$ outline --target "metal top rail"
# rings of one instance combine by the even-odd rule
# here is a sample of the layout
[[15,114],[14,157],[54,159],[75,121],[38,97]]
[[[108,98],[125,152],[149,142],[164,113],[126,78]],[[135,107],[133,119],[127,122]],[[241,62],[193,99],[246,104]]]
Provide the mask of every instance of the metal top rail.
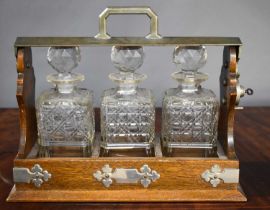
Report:
[[148,39],[144,37],[112,37],[109,39],[99,39],[92,37],[17,37],[14,46],[15,48],[22,47],[44,47],[57,46],[61,47],[68,46],[111,46],[115,45],[128,46],[174,46],[180,45],[193,46],[203,45],[214,46],[241,46],[242,43],[239,37],[163,37],[159,39]]

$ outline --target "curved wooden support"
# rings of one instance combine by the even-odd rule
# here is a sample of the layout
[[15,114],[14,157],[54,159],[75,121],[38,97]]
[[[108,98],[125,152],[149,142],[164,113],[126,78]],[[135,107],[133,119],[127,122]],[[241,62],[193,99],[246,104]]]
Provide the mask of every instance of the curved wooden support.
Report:
[[20,139],[18,157],[23,158],[27,157],[28,154],[32,148],[37,139],[37,133],[35,107],[35,81],[34,70],[32,66],[32,55],[30,46],[23,48],[19,48],[17,51],[17,70],[18,74],[17,83],[17,90],[16,95],[19,108],[20,116]]
[[223,65],[221,70],[220,81],[220,113],[218,133],[218,138],[223,147],[226,154],[229,159],[235,159],[236,155],[234,145],[234,135],[233,131],[235,111],[237,92],[236,85],[237,87],[237,78],[238,72],[237,63],[239,59],[239,46],[225,46],[223,53]]

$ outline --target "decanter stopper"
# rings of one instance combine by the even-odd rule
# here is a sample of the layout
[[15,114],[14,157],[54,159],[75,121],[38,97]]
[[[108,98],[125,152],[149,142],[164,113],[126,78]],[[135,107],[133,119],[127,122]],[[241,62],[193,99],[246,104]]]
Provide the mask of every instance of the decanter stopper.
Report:
[[143,49],[141,46],[130,46],[126,47],[122,46],[114,46],[112,47],[111,58],[112,62],[115,67],[121,72],[126,72],[133,73],[139,68],[140,68],[143,63],[144,58],[144,54]]
[[73,69],[78,66],[79,61],[80,63],[81,58],[80,51],[79,47],[50,47],[48,50],[47,56],[47,60],[51,67],[56,70],[59,74],[70,74]]
[[48,50],[47,56],[47,60],[51,67],[56,70],[59,74],[51,74],[47,76],[47,81],[55,84],[57,88],[58,91],[62,93],[68,93],[72,92],[75,86],[75,84],[79,82],[84,80],[84,75],[77,73],[71,73],[72,70],[76,67],[77,67],[81,58],[80,54],[80,50],[79,47],[50,47]]
[[201,68],[206,64],[207,56],[206,48],[203,46],[187,46],[181,47],[183,46],[179,46],[174,49],[173,58],[173,62],[183,71],[193,73],[191,72],[195,73],[197,72],[199,68]]

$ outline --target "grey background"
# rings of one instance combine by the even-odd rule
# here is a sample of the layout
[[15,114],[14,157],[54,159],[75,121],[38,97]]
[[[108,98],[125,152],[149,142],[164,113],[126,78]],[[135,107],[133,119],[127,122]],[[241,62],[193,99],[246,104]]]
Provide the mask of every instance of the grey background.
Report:
[[[270,34],[270,0],[255,1],[247,0],[208,0],[200,1],[196,0],[166,1],[159,0],[129,1],[116,0],[112,1],[98,0],[92,1],[84,0],[0,0],[0,107],[17,107],[15,94],[16,90],[16,80],[17,76],[13,48],[13,44],[17,36],[94,36],[98,31],[98,14],[108,6],[124,6],[141,5],[149,6],[159,15],[159,33],[164,36],[239,36],[244,44],[240,57],[239,70],[241,74],[240,81],[244,86],[253,88],[255,93],[252,97],[246,97],[241,100],[241,105],[248,106],[270,106],[269,92]],[[116,71],[110,61],[110,47],[105,47],[81,48],[82,59],[81,63],[74,71],[85,74],[86,79],[81,86],[94,90],[95,98],[95,106],[99,106],[102,91],[115,85],[108,78],[108,73]],[[170,87],[174,87],[178,84],[170,78],[170,74],[176,70],[172,60],[173,47],[145,47],[146,59],[139,72],[147,74],[149,78],[141,84],[142,87],[151,88],[154,92],[158,106],[160,107],[164,91]],[[149,30],[149,22],[147,16],[130,16],[111,16],[108,21],[108,30],[111,35],[120,36],[145,36]],[[202,85],[211,89],[219,96],[218,80],[222,59],[222,48],[208,47],[208,63],[201,71],[209,73],[209,80]],[[46,48],[33,48],[33,56],[37,82],[36,95],[40,94],[41,91],[50,87],[46,80],[46,75],[53,71],[46,61]]]

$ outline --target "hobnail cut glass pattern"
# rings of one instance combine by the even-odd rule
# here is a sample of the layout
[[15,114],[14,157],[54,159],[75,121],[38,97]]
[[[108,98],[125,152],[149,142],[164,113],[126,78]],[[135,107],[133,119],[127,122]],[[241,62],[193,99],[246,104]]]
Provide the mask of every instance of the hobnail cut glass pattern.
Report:
[[154,138],[154,130],[155,114],[153,97],[151,91],[139,88],[136,90],[136,94],[126,95],[124,96],[117,94],[117,89],[111,89],[104,92],[104,94],[101,106],[101,128],[103,141],[102,146],[107,149],[136,148],[150,148]]
[[164,147],[165,146],[170,153],[172,148],[190,148],[215,149],[217,144],[217,133],[219,109],[219,103],[214,93],[210,90],[201,88],[200,83],[207,79],[207,75],[196,71],[201,67],[205,65],[207,53],[205,47],[202,46],[198,47],[177,47],[174,52],[174,62],[179,64],[183,71],[176,72],[171,76],[179,82],[178,88],[172,88],[166,91],[163,101],[162,132],[162,139]]
[[47,77],[48,81],[55,84],[55,88],[49,90],[45,90],[38,98],[36,102],[36,108],[38,131],[40,151],[40,155],[50,156],[52,151],[56,148],[62,147],[68,150],[70,148],[80,148],[82,152],[81,156],[86,156],[90,155],[94,133],[94,119],[92,103],[93,101],[93,92],[88,90],[77,88],[75,84],[84,79],[84,75],[69,73],[78,63],[80,55],[78,47],[64,48],[58,48],[51,47],[48,51],[48,61],[55,70],[58,71],[58,74],[52,74]]
[[110,74],[110,79],[117,83],[117,87],[104,91],[101,106],[101,130],[102,140],[101,145],[105,150],[116,149],[124,149],[141,148],[150,149],[153,147],[155,115],[154,102],[152,92],[143,88],[138,88],[136,84],[146,78],[144,75],[133,72],[142,65],[144,56],[142,47],[113,47],[111,57],[113,64],[121,71],[118,73],[114,73]]
[[184,148],[207,148],[211,149],[216,147],[219,104],[214,94],[211,90],[204,89],[202,88],[196,92],[190,93],[186,93],[178,89],[171,89],[166,92],[163,103],[163,118],[162,135],[165,142],[164,142],[167,147]]
[[85,147],[90,145],[92,141],[94,133],[94,123],[92,103],[92,92],[82,89],[78,89],[69,94],[62,94],[54,90],[44,91],[40,96],[37,102],[37,110],[39,137],[41,146],[78,146]]

